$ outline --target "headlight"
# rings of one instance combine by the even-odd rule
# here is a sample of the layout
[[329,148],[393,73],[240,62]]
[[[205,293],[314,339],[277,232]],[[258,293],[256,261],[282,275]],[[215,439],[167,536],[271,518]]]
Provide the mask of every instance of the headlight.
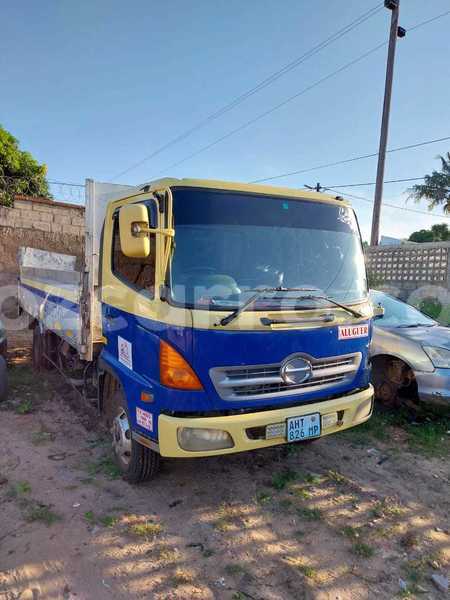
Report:
[[199,428],[183,427],[178,429],[177,435],[179,444],[182,449],[195,452],[196,451],[205,451],[232,448],[234,444],[232,439],[228,432],[219,429]]
[[446,368],[450,369],[450,350],[444,348],[429,346],[423,346],[424,350],[431,360],[434,366],[438,368]]

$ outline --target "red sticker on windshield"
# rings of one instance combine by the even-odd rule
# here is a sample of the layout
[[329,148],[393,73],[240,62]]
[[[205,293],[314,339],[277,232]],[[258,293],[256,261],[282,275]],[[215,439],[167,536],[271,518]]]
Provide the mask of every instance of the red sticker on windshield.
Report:
[[338,336],[339,340],[351,339],[358,338],[367,337],[369,334],[369,324],[362,324],[364,325],[344,326],[339,326],[338,331]]

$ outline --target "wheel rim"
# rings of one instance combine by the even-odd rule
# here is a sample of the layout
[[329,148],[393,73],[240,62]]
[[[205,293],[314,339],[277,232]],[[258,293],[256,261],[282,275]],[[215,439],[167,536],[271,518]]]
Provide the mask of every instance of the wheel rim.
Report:
[[113,444],[113,449],[118,459],[126,466],[130,463],[131,457],[131,432],[127,416],[124,410],[122,410],[114,419],[112,428]]

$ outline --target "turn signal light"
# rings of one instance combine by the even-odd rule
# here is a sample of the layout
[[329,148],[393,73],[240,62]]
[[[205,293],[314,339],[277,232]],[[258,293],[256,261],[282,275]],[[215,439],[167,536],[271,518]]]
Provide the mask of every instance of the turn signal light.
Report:
[[194,371],[184,358],[170,345],[163,341],[160,341],[160,380],[163,385],[172,388],[188,390],[202,390],[203,387]]

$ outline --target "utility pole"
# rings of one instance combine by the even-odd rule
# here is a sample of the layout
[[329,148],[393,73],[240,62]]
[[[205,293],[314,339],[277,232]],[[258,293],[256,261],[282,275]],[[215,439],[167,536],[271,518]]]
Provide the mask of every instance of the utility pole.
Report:
[[396,45],[397,37],[404,37],[406,33],[404,29],[398,26],[400,0],[385,0],[384,4],[387,9],[391,10],[391,21],[386,73],[385,88],[380,138],[375,192],[371,234],[371,245],[378,245],[379,241],[379,231],[385,166],[391,99]]

